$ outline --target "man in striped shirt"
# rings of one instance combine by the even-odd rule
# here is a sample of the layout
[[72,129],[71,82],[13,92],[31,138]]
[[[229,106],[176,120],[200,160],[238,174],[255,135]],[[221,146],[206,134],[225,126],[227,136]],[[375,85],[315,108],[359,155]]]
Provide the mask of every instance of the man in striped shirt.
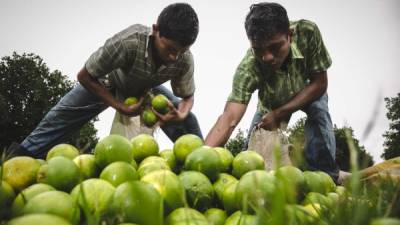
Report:
[[[170,111],[165,115],[158,114],[159,118],[163,125],[160,127],[173,142],[183,134],[190,133],[202,136],[196,117],[190,111],[193,105],[195,87],[193,74],[194,70],[193,57],[189,49],[197,37],[199,28],[197,14],[189,4],[183,3],[176,3],[168,6],[161,12],[156,23],[151,28],[138,24],[133,25],[118,33],[106,41],[104,45],[92,54],[77,75],[79,84],[62,98],[59,103],[50,110],[37,127],[16,149],[14,155],[28,155],[36,157],[44,157],[51,147],[66,140],[73,132],[78,131],[80,127],[110,106],[123,115],[134,116],[140,114],[144,93],[150,90],[155,94],[160,93],[165,95],[171,100]],[[127,106],[123,104],[124,99],[131,96],[142,96],[137,104]],[[170,80],[173,94],[160,84]]]
[[294,112],[301,110],[307,114],[307,120],[305,126],[306,143],[305,150],[305,156],[308,166],[313,170],[321,170],[328,173],[336,180],[339,172],[335,162],[335,155],[336,147],[332,124],[328,108],[328,97],[326,93],[328,83],[327,78],[327,70],[331,64],[331,59],[324,45],[319,29],[313,22],[305,20],[289,22],[286,10],[280,5],[276,3],[260,3],[252,5],[246,18],[245,27],[251,46],[236,70],[233,80],[232,90],[227,102],[223,113],[207,136],[205,141],[207,145],[214,146],[224,145],[244,114],[253,92],[258,89],[258,107],[249,131],[252,132],[254,127],[270,130],[274,130],[280,127],[281,123],[287,123]]

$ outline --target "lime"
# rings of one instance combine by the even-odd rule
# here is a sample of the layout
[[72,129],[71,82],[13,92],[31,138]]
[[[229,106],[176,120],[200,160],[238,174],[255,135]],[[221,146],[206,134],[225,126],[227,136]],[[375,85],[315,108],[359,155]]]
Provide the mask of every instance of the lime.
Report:
[[191,208],[178,208],[168,215],[166,219],[165,225],[209,225],[209,223],[205,216],[196,210]]
[[92,178],[87,180],[86,180],[79,184],[72,190],[71,195],[73,197],[74,201],[78,203],[81,208],[87,208],[92,215],[97,215],[104,216],[110,212],[110,206],[115,189],[113,185],[108,182],[101,179]]
[[204,215],[211,224],[212,225],[224,225],[225,223],[226,218],[227,220],[227,215],[225,211],[221,209],[217,208],[211,208],[204,212]]
[[275,191],[283,191],[276,188],[276,177],[264,170],[255,170],[249,172],[242,176],[237,185],[236,190],[236,196],[237,205],[239,205],[242,210],[248,209],[251,213],[251,210],[257,210],[257,208],[269,208],[272,202],[273,197],[276,195]]
[[231,183],[239,181],[233,176],[229,174],[225,173],[220,173],[217,180],[213,183],[213,187],[217,198],[216,199],[221,206],[223,205],[222,200],[224,189]]
[[151,184],[146,183],[137,181],[128,181],[118,186],[115,191],[112,202],[112,207],[115,214],[117,218],[119,218],[124,222],[137,223],[143,225],[163,225],[163,200],[157,190],[153,188]]
[[238,211],[234,213],[226,219],[225,225],[256,225],[258,224],[258,220],[256,216],[252,215],[244,214],[240,211]]
[[141,178],[142,182],[150,183],[160,194],[164,200],[164,205],[165,213],[168,213],[177,208],[184,206],[185,198],[185,190],[182,184],[177,176],[172,172],[168,170],[158,170],[150,173]]
[[248,150],[246,151],[241,152],[233,159],[232,166],[232,174],[237,178],[239,178],[246,173],[253,170],[260,170],[264,169],[264,160],[262,156],[256,152],[254,151]]
[[69,221],[73,224],[77,224],[80,219],[80,213],[79,209],[75,203],[70,195],[64,192],[58,191],[48,191],[39,194],[35,196],[27,202],[23,210],[23,214],[38,214],[43,213],[56,215],[64,218]]
[[136,162],[140,163],[143,159],[149,156],[156,155],[157,155],[159,151],[159,147],[158,144],[155,139],[151,135],[145,134],[141,134],[131,139],[131,140],[133,152],[133,156]]
[[127,98],[124,100],[124,105],[126,106],[130,106],[136,104],[138,101],[139,100],[135,97],[132,96]]
[[51,148],[47,154],[46,161],[47,161],[53,157],[58,156],[63,156],[68,158],[72,160],[77,156],[79,155],[79,150],[72,145],[62,143],[64,144],[59,144]]
[[169,167],[170,167],[172,171],[176,172],[177,170],[177,165],[176,158],[174,154],[172,149],[167,149],[165,150],[164,150],[159,153],[160,157],[164,158],[167,162]]
[[222,163],[222,162],[218,154],[214,149],[207,146],[203,146],[196,149],[189,154],[186,159],[185,162],[184,166],[185,170],[191,170],[198,171],[206,175],[211,181],[215,181],[218,177],[218,175],[221,169]]
[[131,162],[133,158],[132,145],[130,141],[126,138],[122,136],[118,135],[109,135],[98,142],[95,148],[94,153],[97,165],[101,168],[103,168],[109,164],[113,162],[120,161]]
[[156,115],[152,110],[148,108],[142,111],[141,118],[143,122],[147,127],[151,127],[155,125],[157,123],[158,119]]
[[169,100],[164,95],[160,94],[159,94],[152,98],[151,104],[155,111],[156,111],[161,114],[166,114],[169,110],[168,104]]
[[77,166],[79,169],[81,176],[82,180],[85,180],[91,178],[98,177],[100,170],[97,165],[96,163],[95,156],[91,154],[83,154],[74,158],[73,161]]
[[79,169],[74,162],[70,159],[63,156],[55,156],[49,160],[47,164],[41,166],[37,174],[37,183],[43,183],[48,184],[52,186],[58,190],[60,190],[68,192],[79,182],[80,178],[80,173]]
[[31,215],[26,215],[12,219],[5,225],[42,225],[46,224],[66,225],[70,225],[72,224],[63,218],[55,215],[47,214],[29,214]]
[[114,162],[110,164],[106,167],[103,170],[100,175],[100,178],[109,182],[115,187],[127,181],[136,180],[138,180],[138,174],[137,172],[132,165],[126,162],[120,161],[118,162]]
[[11,208],[13,217],[19,216],[22,215],[22,211],[27,201],[28,201],[37,195],[48,191],[53,191],[56,189],[51,186],[47,184],[38,183],[32,185],[28,187],[18,194],[16,198],[14,200]]
[[200,211],[204,211],[210,207],[214,196],[214,192],[213,187],[211,183],[207,177],[203,174],[199,172],[195,171],[185,171],[178,176],[180,180],[184,187],[186,194],[188,204],[190,207]]
[[2,171],[3,175],[3,180],[7,182],[17,192],[22,190],[32,184],[36,182],[37,173],[40,167],[40,163],[33,158],[25,156],[18,156],[20,157],[15,157],[8,160],[4,162]]
[[203,140],[199,137],[193,134],[185,134],[178,138],[175,142],[173,147],[173,151],[175,156],[178,163],[183,164],[188,154],[197,148],[204,145],[204,144]]
[[238,204],[236,200],[236,189],[238,184],[237,180],[236,182],[232,182],[227,185],[224,189],[222,193],[222,202],[223,206],[226,211],[226,212],[230,214],[239,209]]
[[12,187],[8,183],[4,181],[0,181],[0,221],[3,217],[7,217],[8,215],[11,204],[13,202],[15,195],[15,193]]
[[225,172],[229,173],[231,170],[232,164],[232,160],[233,162],[234,157],[230,151],[228,149],[220,147],[215,147],[214,149],[219,155],[221,159],[222,163],[221,172]]

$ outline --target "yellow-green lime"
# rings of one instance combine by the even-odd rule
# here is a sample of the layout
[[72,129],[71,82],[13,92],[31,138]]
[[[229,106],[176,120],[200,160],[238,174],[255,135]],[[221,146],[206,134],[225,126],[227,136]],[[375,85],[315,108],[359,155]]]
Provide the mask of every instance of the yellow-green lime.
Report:
[[37,173],[41,165],[36,159],[30,157],[24,156],[18,156],[5,161],[2,167],[3,179],[5,181],[10,185],[11,185],[14,190],[18,192],[21,191],[32,184],[36,182]]
[[154,109],[155,110],[159,113],[161,114],[165,114],[169,111],[168,102],[169,100],[164,95],[160,94],[159,94],[152,98],[151,104]]
[[211,183],[207,177],[203,174],[199,172],[195,171],[184,171],[178,176],[185,189],[187,202],[190,207],[202,212],[206,210],[211,207],[214,196],[214,192],[213,187]]
[[73,161],[77,166],[79,168],[82,180],[85,180],[91,178],[98,177],[99,173],[100,173],[100,169],[97,165],[96,163],[95,156],[91,154],[83,154],[74,158]]
[[222,162],[218,154],[214,149],[207,146],[202,146],[192,151],[186,158],[184,166],[185,170],[192,170],[200,172],[207,176],[211,181],[215,181],[218,177],[218,175],[220,172],[222,164]]
[[46,162],[47,161],[53,157],[58,156],[63,156],[68,158],[72,160],[77,156],[79,155],[79,150],[75,147],[73,145],[62,143],[63,144],[59,144],[51,148],[47,154],[46,158]]
[[80,217],[80,213],[79,208],[75,203],[70,195],[64,192],[58,191],[48,191],[39,194],[35,196],[27,202],[23,210],[23,214],[38,214],[43,213],[56,215],[62,217],[67,220],[73,224],[78,224]]
[[241,152],[233,159],[232,166],[232,175],[239,179],[241,176],[250,171],[255,170],[260,170],[264,169],[264,160],[262,156],[256,152],[254,151],[248,150],[246,151]]
[[158,170],[150,173],[142,177],[140,181],[148,183],[152,185],[160,194],[164,200],[164,208],[166,215],[173,210],[184,206],[185,198],[185,191],[183,186],[176,174],[168,170]]
[[136,162],[139,163],[144,159],[147,157],[157,155],[159,151],[159,147],[157,142],[156,141],[153,136],[146,134],[139,134],[131,139],[131,141],[133,152],[133,156]]
[[112,206],[113,212],[123,222],[136,223],[142,225],[163,225],[163,200],[161,196],[155,188],[150,184],[142,182],[136,181],[128,181],[118,186],[115,191],[112,202]]
[[173,151],[177,161],[179,164],[183,164],[188,154],[192,152],[195,149],[199,147],[204,145],[204,144],[203,140],[199,137],[193,134],[187,134],[178,138],[175,142],[173,147]]
[[133,158],[133,153],[132,149],[133,149],[131,142],[126,138],[122,136],[113,134],[106,137],[100,140],[96,145],[94,153],[96,161],[96,163],[101,169],[113,162],[120,161],[131,162]]
[[127,181],[138,180],[138,174],[135,168],[129,163],[122,161],[117,161],[119,162],[114,162],[110,164],[104,168],[100,175],[100,178],[109,182],[115,187]]
[[217,208],[210,208],[204,212],[204,215],[211,224],[212,225],[224,225],[227,218],[227,214],[224,210]]
[[38,183],[30,186],[25,189],[17,195],[12,204],[11,210],[12,212],[12,216],[14,217],[22,215],[22,211],[24,207],[27,202],[28,201],[37,195],[48,191],[53,191],[56,189],[51,186],[47,184]]
[[136,104],[138,101],[139,100],[135,97],[132,96],[127,98],[124,100],[124,105],[126,106],[130,106]]
[[50,159],[47,164],[41,166],[37,174],[37,183],[43,183],[48,184],[52,186],[58,190],[60,190],[68,192],[79,182],[80,178],[80,173],[79,169],[74,162],[70,159],[63,156],[55,156]]
[[55,215],[47,214],[28,214],[30,215],[25,215],[20,217],[14,218],[5,224],[8,225],[54,225],[71,225],[73,224],[69,222],[63,218]]

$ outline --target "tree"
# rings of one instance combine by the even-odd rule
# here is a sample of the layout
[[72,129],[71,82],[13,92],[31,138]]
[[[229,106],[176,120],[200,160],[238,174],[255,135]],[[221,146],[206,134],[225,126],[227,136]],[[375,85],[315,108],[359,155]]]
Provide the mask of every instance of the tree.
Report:
[[[336,141],[336,161],[340,169],[346,171],[350,171],[350,152],[346,135],[346,129],[350,132],[352,140],[354,143],[355,149],[358,154],[358,163],[359,168],[365,168],[373,165],[373,159],[371,155],[366,152],[364,146],[360,146],[359,141],[354,137],[354,133],[351,127],[346,127],[338,128],[335,124],[334,128],[334,132]],[[295,155],[296,165],[302,168],[306,167],[304,160],[302,156],[304,151],[305,141],[304,130],[304,126],[306,118],[302,118],[293,125],[293,126],[289,128],[289,142],[292,144],[296,154]]]
[[[4,149],[13,142],[20,142],[34,129],[44,116],[67,92],[73,88],[74,83],[68,80],[67,77],[57,70],[50,72],[48,67],[39,56],[31,53],[20,55],[14,52],[12,56],[3,57],[0,62],[0,114],[2,119],[0,121],[0,148]],[[93,125],[94,120],[86,125],[66,142],[81,148],[85,146],[88,148],[92,148],[98,140],[96,136],[97,131]]]
[[386,106],[388,110],[387,115],[386,113],[387,118],[391,121],[389,125],[389,130],[384,133],[383,137],[385,138],[384,145],[384,153],[380,156],[387,160],[388,159],[400,156],[400,92],[399,94],[398,92],[397,97],[389,98],[385,98]]
[[230,138],[227,143],[226,142],[225,148],[229,149],[234,156],[241,152],[242,151],[246,150],[245,147],[245,143],[246,139],[245,134],[240,128],[238,131],[238,132],[234,138]]

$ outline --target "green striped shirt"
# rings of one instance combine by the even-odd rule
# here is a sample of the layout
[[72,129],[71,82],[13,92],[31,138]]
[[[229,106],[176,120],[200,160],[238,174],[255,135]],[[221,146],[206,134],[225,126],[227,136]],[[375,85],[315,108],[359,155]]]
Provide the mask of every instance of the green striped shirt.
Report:
[[290,22],[290,27],[294,30],[289,57],[290,57],[287,66],[287,70],[281,70],[273,71],[259,63],[255,58],[250,48],[239,65],[234,75],[231,94],[228,98],[228,102],[235,102],[243,104],[248,104],[252,94],[255,90],[258,90],[258,110],[264,113],[275,109],[289,101],[292,97],[303,89],[309,83],[309,75],[318,72],[326,71],[331,66],[331,59],[325,47],[319,30],[315,23],[305,20]]
[[157,69],[151,56],[153,45],[150,28],[139,24],[135,24],[118,33],[106,41],[105,44],[91,55],[85,64],[87,70],[91,76],[99,80],[107,80],[116,92],[116,96],[121,100],[129,96],[138,96],[142,95],[144,91],[170,80],[172,89],[175,95],[179,97],[186,97],[194,94],[195,88],[193,73],[194,67],[193,56],[189,50],[182,54],[177,62],[161,66]]

